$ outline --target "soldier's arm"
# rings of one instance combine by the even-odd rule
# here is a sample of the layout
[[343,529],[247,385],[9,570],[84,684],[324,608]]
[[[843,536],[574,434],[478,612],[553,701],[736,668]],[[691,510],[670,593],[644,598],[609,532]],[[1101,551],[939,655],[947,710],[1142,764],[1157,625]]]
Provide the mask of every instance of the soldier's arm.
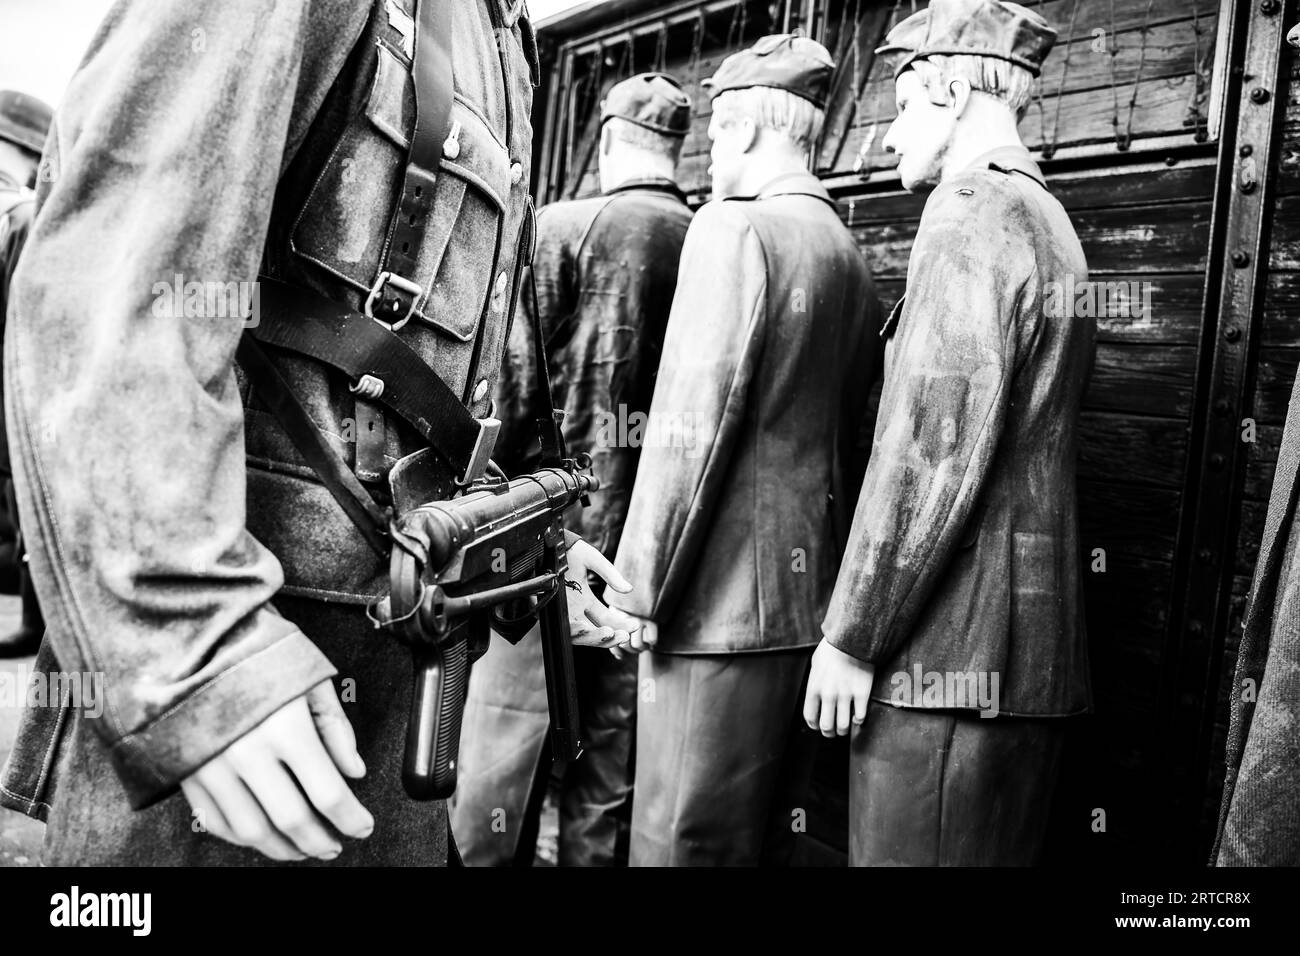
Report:
[[243,416],[233,366],[242,320],[178,314],[170,292],[177,283],[238,283],[256,280],[276,184],[287,158],[365,23],[365,3],[233,1],[197,4],[132,2],[115,5],[68,90],[56,127],[50,176],[40,184],[43,207],[15,276],[5,373],[18,496],[38,591],[61,668],[102,675],[108,705],[94,727],[106,743],[133,807],[150,805],[279,709],[334,673],[323,653],[267,604],[284,580],[276,559],[246,532]]
[[[8,308],[8,297],[14,271],[30,230],[34,213],[34,203],[27,199],[20,202],[0,217],[0,359],[3,355],[3,334]],[[4,487],[12,476],[12,471],[4,415],[4,397],[0,394],[0,488]],[[7,512],[10,506],[7,502],[0,504],[0,511]]]
[[912,252],[906,302],[899,326],[917,324],[908,333],[926,344],[923,354],[903,357],[885,385],[871,456],[857,504],[848,546],[822,629],[829,644],[867,664],[886,663],[910,635],[940,575],[958,547],[981,491],[1003,430],[1016,361],[1015,304],[1029,278],[1026,271],[1032,261],[1024,237],[1009,228],[989,233],[988,221],[1002,222],[1007,210],[959,195],[950,188],[936,195],[922,222],[923,235]]
[[707,528],[744,418],[752,376],[762,348],[766,305],[766,268],[762,246],[743,213],[724,201],[703,206],[689,227],[681,255],[679,273],[638,470],[616,564],[634,586],[632,593],[615,597],[612,604],[644,619],[659,620],[670,613],[690,575]]
[[883,319],[881,304],[872,283],[857,315],[845,318],[857,322],[855,334],[849,337],[851,358],[839,409],[838,452],[842,486],[840,490],[844,500],[836,502],[836,513],[846,531],[861,487],[868,458],[875,417],[871,415],[870,399],[883,372],[883,347],[879,333]]

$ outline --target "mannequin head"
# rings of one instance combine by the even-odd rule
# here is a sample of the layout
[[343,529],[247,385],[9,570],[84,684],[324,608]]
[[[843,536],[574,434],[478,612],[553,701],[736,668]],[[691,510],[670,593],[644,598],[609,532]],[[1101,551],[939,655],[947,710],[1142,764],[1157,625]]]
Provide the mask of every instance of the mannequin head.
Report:
[[1001,58],[964,55],[936,55],[913,61],[898,76],[895,83],[897,116],[883,140],[885,150],[899,155],[898,171],[904,188],[915,191],[932,187],[961,169],[983,153],[1001,146],[1022,144],[1016,127],[1032,99],[1034,77],[1028,70]]
[[784,173],[809,169],[813,149],[819,137],[824,120],[824,112],[807,99],[775,87],[755,86],[722,92],[713,101],[713,112],[708,132],[711,141],[710,164],[714,198],[751,194],[772,179]]

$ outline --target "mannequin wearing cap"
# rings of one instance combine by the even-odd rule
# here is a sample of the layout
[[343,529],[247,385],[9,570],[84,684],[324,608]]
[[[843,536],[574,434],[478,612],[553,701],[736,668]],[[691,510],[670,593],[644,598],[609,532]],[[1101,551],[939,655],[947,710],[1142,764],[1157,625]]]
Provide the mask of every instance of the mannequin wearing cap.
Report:
[[711,143],[709,170],[715,199],[756,195],[767,184],[784,177],[808,176],[811,152],[820,131],[825,102],[819,79],[833,68],[829,55],[819,44],[805,38],[780,35],[760,40],[746,56],[731,57],[705,85],[713,94],[713,110],[708,133]]
[[[1220,866],[1300,866],[1300,823],[1295,810],[1300,801],[1300,736],[1294,731],[1300,718],[1300,612],[1300,523],[1295,520],[1295,483],[1300,464],[1300,376],[1294,383],[1276,468],[1236,662],[1225,752],[1225,780],[1212,862]],[[1300,46],[1300,26],[1292,26],[1286,38],[1292,46]]]
[[964,170],[976,159],[996,149],[1024,150],[1017,129],[1018,118],[1029,101],[1031,76],[1011,64],[999,63],[991,70],[1007,74],[1007,93],[997,95],[973,88],[970,81],[958,72],[945,73],[931,61],[917,61],[896,79],[897,116],[883,140],[884,149],[898,155],[898,171],[903,187],[914,192],[928,189]]
[[37,98],[17,91],[3,90],[0,94],[0,188],[34,188],[36,170],[53,115],[52,107]]
[[[611,558],[617,548],[640,453],[637,422],[648,412],[683,241],[691,214],[676,183],[676,165],[690,121],[690,102],[673,77],[647,72],[614,84],[603,102],[598,162],[602,196],[552,203],[540,209],[533,272],[555,403],[568,411],[562,427],[570,453],[590,453],[602,486],[588,506],[569,517],[570,527]],[[472,672],[460,752],[459,786],[450,814],[462,857],[471,866],[530,863],[534,855],[538,819],[551,768],[545,744],[549,719],[540,644],[530,637],[513,646],[497,639]],[[626,864],[632,778],[632,741],[636,686],[636,662],[595,646],[575,648],[584,757],[561,771],[559,790],[559,864],[594,866]],[[520,316],[514,324],[496,395],[497,416],[504,422],[494,458],[512,474],[533,471],[537,451],[534,420],[545,411],[530,407],[534,362],[531,323]]]
[[803,806],[816,738],[798,724],[798,696],[839,561],[842,533],[833,504],[853,498],[838,452],[858,430],[877,362],[878,303],[868,268],[825,189],[807,165],[819,133],[832,62],[824,48],[810,39],[772,36],[725,60],[705,86],[711,96],[713,200],[699,210],[688,231],[643,453],[617,561],[629,564],[634,590],[610,600],[644,622],[630,649],[641,650],[637,720],[637,764],[630,853],[632,865],[745,865],[789,863],[795,849],[790,814]]
[[0,137],[0,188],[16,191],[18,187],[30,189],[35,185],[35,178],[40,159],[39,153],[34,153],[27,149]]
[[[3,332],[10,281],[35,214],[35,197],[29,188],[35,185],[41,150],[52,116],[50,107],[32,96],[12,91],[0,91],[0,337]],[[12,477],[4,426],[3,405],[0,401],[0,582],[5,593],[16,593],[22,596],[22,617],[17,631],[0,635],[0,658],[25,656],[36,653],[44,630],[44,622],[19,541],[17,508],[12,495]]]
[[895,75],[898,115],[883,143],[899,156],[899,176],[908,190],[931,190],[911,253],[906,292],[885,324],[886,371],[873,448],[847,549],[812,662],[804,709],[805,720],[825,734],[851,734],[850,864],[1027,865],[1037,859],[1057,774],[1066,718],[1091,708],[1074,486],[1077,418],[1094,351],[1095,319],[1069,316],[1051,290],[1087,282],[1087,266],[1074,229],[1015,130],[1055,34],[1035,12],[995,0],[936,0],[891,30],[880,52],[902,54]]
[[650,73],[639,75],[614,87],[603,104],[598,169],[602,193],[609,193],[630,182],[653,181],[675,185],[677,165],[690,121],[690,103],[675,79],[665,74]]

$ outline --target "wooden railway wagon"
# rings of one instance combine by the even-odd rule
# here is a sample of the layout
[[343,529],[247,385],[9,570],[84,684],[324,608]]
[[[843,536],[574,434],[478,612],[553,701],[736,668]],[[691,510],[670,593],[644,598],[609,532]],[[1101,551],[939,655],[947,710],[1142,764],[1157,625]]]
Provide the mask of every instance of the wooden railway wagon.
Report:
[[[1220,797],[1227,707],[1240,628],[1291,386],[1300,358],[1300,64],[1284,38],[1297,16],[1295,0],[1022,0],[1040,11],[1060,34],[1020,129],[1079,231],[1093,278],[1104,283],[1096,362],[1085,401],[1078,473],[1095,712],[1075,726],[1052,818],[1047,862],[1096,865],[1149,859],[1192,864],[1206,861]],[[921,5],[911,0],[610,0],[590,3],[540,24],[544,83],[537,100],[536,192],[541,203],[597,192],[595,151],[599,100],[612,83],[637,71],[661,68],[676,75],[694,98],[694,124],[684,147],[683,182],[694,205],[708,200],[708,101],[698,85],[729,54],[767,33],[799,29],[825,43],[838,64],[815,166],[874,271],[887,308],[899,297],[924,197],[905,193],[880,142],[894,114],[892,75],[872,53],[889,27]],[[843,859],[847,755],[842,740],[824,746],[808,816],[807,862]]]

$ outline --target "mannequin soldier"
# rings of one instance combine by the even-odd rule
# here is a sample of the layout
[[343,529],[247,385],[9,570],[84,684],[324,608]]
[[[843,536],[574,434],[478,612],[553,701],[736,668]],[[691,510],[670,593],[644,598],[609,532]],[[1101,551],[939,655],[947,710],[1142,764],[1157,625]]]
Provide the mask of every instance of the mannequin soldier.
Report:
[[823,46],[807,38],[778,34],[728,58],[706,84],[714,107],[709,129],[714,200],[699,210],[687,234],[648,430],[656,437],[643,452],[618,560],[631,568],[636,590],[613,600],[644,621],[631,646],[644,651],[639,674],[636,778],[631,853],[634,866],[783,863],[792,849],[792,810],[801,806],[815,738],[798,725],[798,698],[840,555],[834,508],[843,496],[840,463],[862,417],[877,348],[878,302],[867,266],[808,161],[821,127],[832,62]]
[[[8,289],[35,212],[35,196],[32,190],[52,115],[51,107],[36,98],[16,91],[0,91],[0,333],[7,313]],[[0,577],[6,584],[5,593],[18,593],[22,600],[22,619],[16,632],[0,635],[0,657],[28,656],[36,652],[44,627],[29,570],[23,558],[7,443],[3,436],[2,403],[0,405]]]
[[[598,161],[602,196],[554,203],[538,212],[538,251],[533,267],[555,402],[567,410],[563,433],[570,453],[589,452],[602,485],[589,507],[574,516],[573,529],[611,559],[617,550],[640,453],[637,421],[647,415],[690,212],[675,179],[677,161],[690,125],[690,101],[673,78],[646,72],[615,84],[602,104]],[[534,854],[537,818],[552,764],[543,758],[548,719],[540,646],[533,636],[513,647],[498,638],[473,671],[460,753],[460,783],[452,805],[452,825],[463,860],[471,866],[530,862]],[[564,769],[560,797],[559,861],[562,866],[626,864],[632,791],[632,741],[636,676],[635,657],[575,647],[584,754]],[[499,380],[497,414],[504,422],[497,460],[511,474],[533,471],[537,450],[535,419],[546,412],[531,407],[533,351],[529,322],[513,326],[508,357]]]
[[[298,449],[302,446],[234,360],[244,329],[264,332],[290,313],[262,314],[247,285],[283,289],[321,314],[343,315],[369,335],[373,319],[404,342],[478,418],[486,414],[531,237],[529,110],[538,71],[533,33],[522,2],[409,3],[404,0],[158,4],[129,1],[114,5],[72,82],[48,149],[53,173],[14,285],[5,374],[18,499],[49,636],[37,658],[38,678],[58,671],[102,677],[102,715],[60,696],[27,712],[0,791],[4,804],[48,820],[44,863],[245,864],[306,859],[355,864],[442,864],[447,854],[445,804],[407,799],[399,780],[412,671],[410,652],[366,621],[366,604],[387,590],[387,562]],[[266,361],[340,470],[382,507],[392,463],[435,443],[374,400],[383,391],[300,354],[266,347]],[[591,565],[618,579],[592,547],[578,544],[569,553],[570,574],[583,582]],[[238,289],[238,311],[207,304]],[[440,111],[449,132],[427,151]],[[591,610],[570,596],[575,618]]]
[[[1295,521],[1295,483],[1300,460],[1300,376],[1294,383],[1275,473],[1235,670],[1225,754],[1226,775],[1212,860],[1218,866],[1300,866],[1300,824],[1295,809],[1300,800],[1300,736],[1295,731],[1300,710],[1300,615],[1300,567],[1295,560],[1300,547],[1300,522]],[[1288,31],[1287,40],[1294,47],[1300,47],[1299,24]]]
[[1053,305],[1052,291],[1068,278],[1086,282],[1086,264],[1072,225],[1022,144],[1016,128],[1055,34],[1035,12],[995,0],[936,0],[892,29],[881,52],[902,54],[895,76],[898,114],[883,144],[898,155],[901,183],[910,190],[931,188],[911,254],[905,296],[886,323],[886,372],[874,443],[847,550],[812,664],[804,712],[809,725],[843,736],[851,727],[850,858],[851,864],[1033,864],[1048,816],[1066,717],[1090,709],[1090,689],[1081,600],[1074,471],[1078,409],[1093,357],[1095,323]]

